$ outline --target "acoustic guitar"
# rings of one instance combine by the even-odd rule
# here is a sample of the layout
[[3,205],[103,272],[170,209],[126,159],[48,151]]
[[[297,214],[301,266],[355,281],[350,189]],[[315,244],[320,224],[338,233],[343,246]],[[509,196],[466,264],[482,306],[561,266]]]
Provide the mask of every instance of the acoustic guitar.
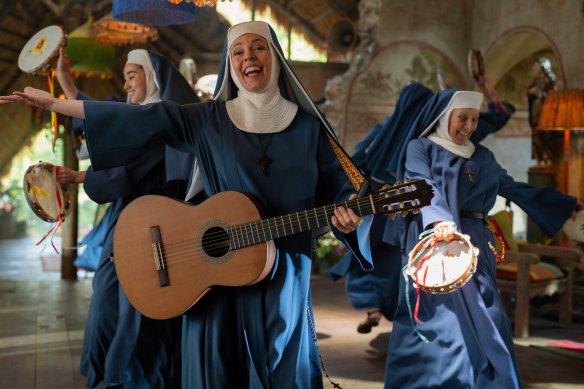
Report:
[[144,315],[156,319],[165,319],[181,315],[198,301],[212,286],[243,286],[257,283],[267,276],[273,265],[275,254],[275,239],[311,230],[329,225],[336,206],[350,208],[360,216],[372,214],[406,214],[430,203],[433,194],[430,186],[425,181],[421,180],[386,187],[374,194],[340,203],[269,218],[262,218],[261,206],[250,196],[232,191],[218,193],[197,206],[161,196],[151,195],[140,197],[133,201],[123,210],[115,227],[114,244],[114,262],[120,283],[131,304]]

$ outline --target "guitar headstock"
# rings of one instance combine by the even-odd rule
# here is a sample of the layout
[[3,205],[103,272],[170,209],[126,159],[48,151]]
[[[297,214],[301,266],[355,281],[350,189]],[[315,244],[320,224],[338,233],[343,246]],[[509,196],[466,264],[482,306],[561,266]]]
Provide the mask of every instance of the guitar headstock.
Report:
[[403,183],[398,183],[394,185],[386,185],[379,191],[374,194],[372,198],[375,205],[375,213],[386,214],[390,214],[393,218],[397,213],[406,216],[409,212],[418,213],[420,208],[429,205],[433,196],[433,191],[431,186],[423,180],[416,180]]

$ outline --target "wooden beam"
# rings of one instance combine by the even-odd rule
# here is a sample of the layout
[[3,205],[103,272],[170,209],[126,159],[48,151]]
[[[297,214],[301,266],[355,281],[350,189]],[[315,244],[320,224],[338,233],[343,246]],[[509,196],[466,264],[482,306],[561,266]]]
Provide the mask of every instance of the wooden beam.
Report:
[[182,40],[186,41],[188,46],[193,46],[188,48],[190,49],[185,50],[185,52],[195,51],[200,52],[202,52],[206,50],[193,39],[191,38],[187,38],[187,31],[185,31],[180,27],[176,25],[172,25],[170,26],[169,26],[173,33],[179,36]]
[[19,76],[21,72],[16,61],[1,73],[3,73],[2,81],[3,81],[0,85],[0,95],[6,95],[12,92],[12,90],[9,90]]
[[4,132],[0,132],[0,142],[4,144],[8,150],[13,150],[15,145],[14,144],[5,134]]
[[327,10],[321,13],[315,17],[310,20],[311,25],[312,24],[316,24],[321,20],[326,17],[332,14],[334,12],[330,9],[327,9]]
[[292,9],[298,4],[304,3],[302,2],[305,0],[295,0],[291,1],[286,4],[286,8],[288,9]]
[[2,43],[0,43],[0,49],[13,53],[18,55],[20,53],[21,49],[16,49],[13,47],[6,45]]
[[[160,52],[172,59],[174,63],[178,63],[185,53],[190,50],[183,48],[179,42],[178,43],[176,35],[169,35],[169,30],[159,29],[159,42],[164,44],[164,45],[170,53]],[[185,39],[184,37],[181,39]]]
[[330,9],[334,10],[335,12],[336,13],[342,17],[344,17],[348,18],[352,20],[354,19],[354,17],[349,10],[345,9],[342,5],[335,0],[323,0],[323,1],[329,8]]
[[10,35],[10,36],[20,40],[24,42],[23,43],[22,45],[24,45],[28,39],[28,38],[22,35],[17,33],[10,29],[8,29],[0,25],[0,33],[2,33],[4,35]]
[[64,7],[64,5],[62,4],[57,4],[51,0],[41,0],[41,1],[53,14],[59,18],[61,18]]
[[279,12],[283,15],[286,15],[291,22],[301,27],[304,32],[312,39],[322,46],[324,47],[326,44],[326,39],[320,34],[315,30],[313,26],[297,15],[293,11],[283,7],[280,4],[273,0],[268,0],[267,2],[271,8]]
[[6,110],[0,110],[0,117],[9,125],[7,126],[2,126],[3,130],[7,127],[11,130],[11,133],[20,136],[22,135],[21,132],[12,119],[6,112]]

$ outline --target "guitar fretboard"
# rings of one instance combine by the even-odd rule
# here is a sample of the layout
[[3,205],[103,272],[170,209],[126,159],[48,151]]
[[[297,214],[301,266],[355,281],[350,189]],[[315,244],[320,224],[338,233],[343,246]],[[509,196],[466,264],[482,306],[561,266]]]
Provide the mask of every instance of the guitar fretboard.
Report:
[[334,209],[341,206],[351,209],[360,217],[376,213],[379,209],[383,213],[393,214],[398,213],[406,214],[412,210],[417,210],[421,203],[417,195],[426,195],[420,192],[415,184],[400,184],[368,196],[354,199],[343,202],[285,215],[269,218],[231,227],[227,229],[230,240],[229,250],[233,250],[262,243],[279,238],[330,225],[331,218],[334,214]]

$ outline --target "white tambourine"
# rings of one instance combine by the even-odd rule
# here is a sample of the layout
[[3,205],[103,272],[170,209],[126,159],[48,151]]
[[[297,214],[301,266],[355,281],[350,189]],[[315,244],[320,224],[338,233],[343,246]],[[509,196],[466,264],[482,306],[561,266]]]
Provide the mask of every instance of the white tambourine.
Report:
[[584,242],[584,211],[577,212],[576,220],[572,220],[570,217],[565,223],[563,227],[563,231],[565,232],[567,236],[574,240],[581,242]]
[[27,203],[35,214],[43,220],[52,223],[64,220],[70,213],[72,209],[72,192],[69,185],[60,183],[56,179],[56,171],[57,167],[49,163],[41,162],[37,164],[29,166],[25,173],[23,181],[23,186]]
[[33,75],[40,73],[46,73],[53,69],[58,58],[59,48],[66,43],[63,31],[58,25],[51,25],[40,30],[34,36],[30,38],[21,51],[19,56],[18,63],[19,68],[24,72]]
[[434,294],[447,294],[462,288],[472,277],[476,270],[479,250],[471,244],[469,236],[455,232],[455,239],[448,241],[437,241],[433,234],[428,235],[419,241],[410,253],[406,270],[406,274],[412,278],[415,287],[427,293]]

